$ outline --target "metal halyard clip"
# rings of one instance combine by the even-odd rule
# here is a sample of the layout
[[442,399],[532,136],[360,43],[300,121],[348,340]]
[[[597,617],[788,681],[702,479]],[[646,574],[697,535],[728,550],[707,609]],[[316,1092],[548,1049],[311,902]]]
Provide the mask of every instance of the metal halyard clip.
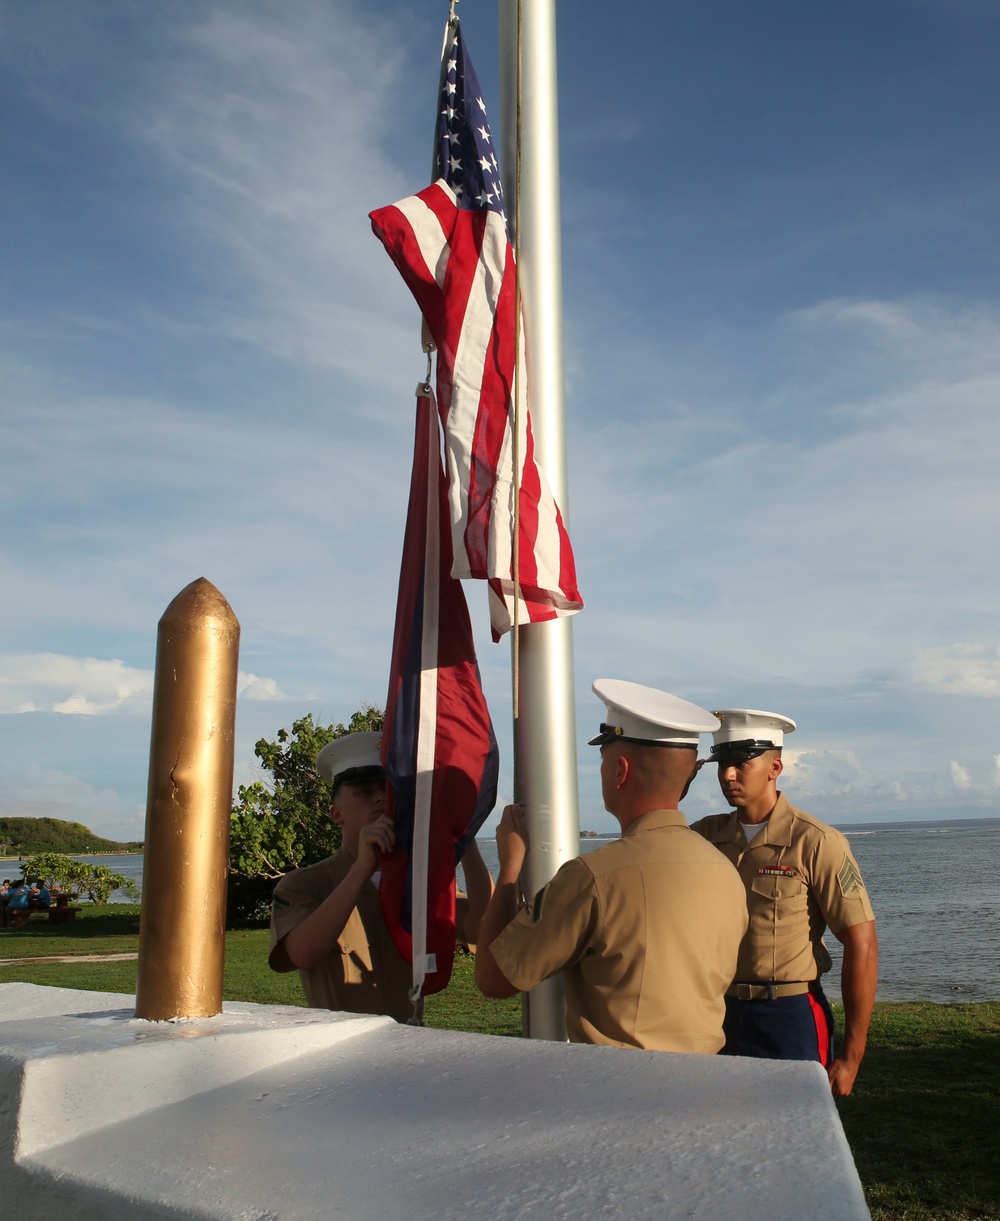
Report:
[[423,1018],[423,1007],[422,986],[422,985],[412,987],[408,994],[408,998],[413,1006],[413,1012],[408,1020],[406,1024],[409,1026],[423,1027],[424,1023]]
[[431,381],[432,367],[432,355],[435,350],[435,345],[432,340],[428,340],[423,344],[427,359],[426,373],[423,388],[423,394],[430,395],[432,391]]

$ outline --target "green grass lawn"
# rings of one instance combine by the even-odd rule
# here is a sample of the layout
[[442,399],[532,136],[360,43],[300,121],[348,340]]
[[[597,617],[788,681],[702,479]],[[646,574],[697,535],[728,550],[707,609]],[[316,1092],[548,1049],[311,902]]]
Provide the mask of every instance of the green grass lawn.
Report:
[[[0,930],[0,960],[135,952],[138,948],[138,907],[126,904],[101,907],[83,906],[74,925],[51,926],[41,919],[29,921],[23,930]],[[223,989],[224,999],[303,1006],[305,1002],[297,972],[279,975],[266,967],[269,939],[267,929],[234,930],[227,933]],[[484,999],[474,987],[471,957],[459,955],[449,989],[426,1000],[424,1021],[431,1027],[501,1035],[520,1035],[521,1021],[520,999],[497,1002]],[[20,981],[59,987],[135,994],[137,962],[29,962],[0,965],[0,983]]]
[[[1000,1221],[1000,1002],[974,1004],[878,1003],[867,1054],[853,1095],[837,1105],[875,1221]],[[85,904],[74,926],[51,926],[37,919],[20,931],[0,930],[0,959],[130,952],[138,948],[138,908],[126,904],[96,909]],[[509,1036],[520,1034],[520,1000],[487,1001],[474,989],[471,958],[459,955],[449,989],[426,1000],[427,1026]],[[297,974],[276,975],[266,967],[267,930],[239,930],[226,934],[224,998],[266,1004],[304,1004]],[[18,963],[0,966],[0,982],[22,981],[60,987],[134,994],[136,962]]]
[[1000,1002],[975,1004],[877,1003],[868,1048],[855,1091],[838,1108],[872,1212],[877,1221],[961,1221],[973,1218],[997,1221],[1000,1216]]

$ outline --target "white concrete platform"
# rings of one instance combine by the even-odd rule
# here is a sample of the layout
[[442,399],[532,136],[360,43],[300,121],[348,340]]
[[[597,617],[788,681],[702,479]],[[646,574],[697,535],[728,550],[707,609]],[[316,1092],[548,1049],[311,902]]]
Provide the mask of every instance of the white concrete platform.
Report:
[[13,1217],[66,1208],[75,1221],[269,1221],[512,1220],[744,1221],[755,1216],[772,1221],[865,1221],[870,1214],[820,1066],[553,1044],[401,1027],[389,1019],[233,1003],[218,1018],[159,1024],[134,1019],[132,996],[0,984],[0,1200]]

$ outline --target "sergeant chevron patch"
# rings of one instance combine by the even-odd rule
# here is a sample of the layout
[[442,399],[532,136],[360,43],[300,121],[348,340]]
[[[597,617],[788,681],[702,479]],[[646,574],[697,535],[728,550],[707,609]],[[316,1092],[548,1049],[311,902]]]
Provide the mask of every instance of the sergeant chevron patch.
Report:
[[841,891],[845,898],[851,891],[864,891],[864,884],[859,871],[851,857],[845,854],[843,863],[837,876]]

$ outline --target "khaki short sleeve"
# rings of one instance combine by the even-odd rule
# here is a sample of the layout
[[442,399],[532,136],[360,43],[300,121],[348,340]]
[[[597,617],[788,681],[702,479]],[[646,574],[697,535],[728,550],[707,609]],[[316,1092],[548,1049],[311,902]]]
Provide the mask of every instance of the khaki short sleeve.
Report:
[[834,829],[816,847],[817,858],[810,877],[810,888],[812,896],[831,931],[835,933],[852,926],[874,920],[872,905],[859,868],[850,848],[847,838]]
[[510,983],[521,991],[528,991],[547,978],[580,959],[593,938],[599,922],[598,897],[592,873],[579,858],[565,863],[553,878],[515,918],[492,943],[490,949],[499,967]]
[[323,896],[312,893],[313,888],[304,884],[302,875],[292,873],[278,881],[272,898],[270,928],[270,963],[273,969],[288,971],[294,969],[293,965],[275,956],[274,952],[280,940],[300,924],[319,904]]

